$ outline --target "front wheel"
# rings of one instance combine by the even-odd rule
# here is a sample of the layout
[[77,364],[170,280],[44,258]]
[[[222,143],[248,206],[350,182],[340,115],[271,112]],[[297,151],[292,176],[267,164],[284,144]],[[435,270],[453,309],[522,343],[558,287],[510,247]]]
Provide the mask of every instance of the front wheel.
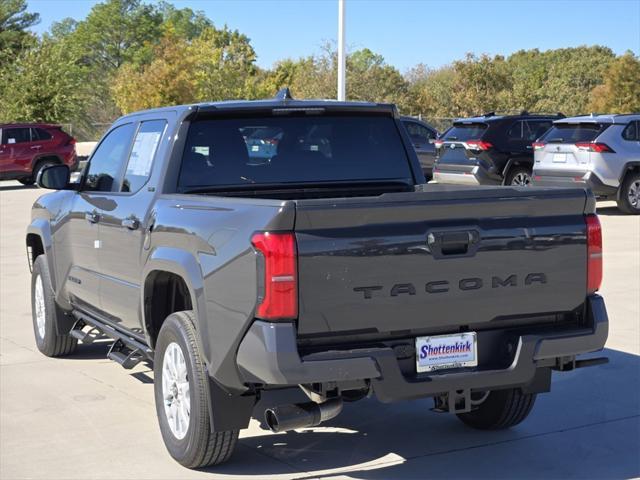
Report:
[[617,204],[619,209],[624,213],[631,214],[640,214],[640,172],[631,172],[626,175],[620,187]]
[[48,265],[44,255],[39,255],[33,265],[31,286],[32,296],[32,319],[37,348],[43,354],[50,357],[64,356],[72,353],[77,348],[77,340],[67,334],[58,335],[58,322],[59,316],[64,315],[55,302]]
[[525,420],[531,411],[536,398],[535,394],[524,394],[521,389],[515,388],[511,389],[491,391],[487,394],[481,396],[481,400],[474,410],[466,413],[457,414],[458,418],[467,425],[477,429],[486,430],[493,430],[506,429],[516,425]]
[[24,178],[19,178],[18,181],[20,183],[23,185],[28,186],[32,185],[35,183],[35,179],[32,177],[22,177]]
[[512,186],[529,186],[531,183],[532,173],[530,168],[522,166],[518,166],[511,168],[507,177],[505,184]]
[[187,468],[199,468],[225,462],[231,457],[238,438],[238,430],[222,431],[212,431],[209,416],[209,377],[198,344],[196,331],[194,325],[195,318],[192,310],[170,314],[164,322],[159,333],[154,361],[154,386],[156,409],[162,436],[166,447],[173,458]]

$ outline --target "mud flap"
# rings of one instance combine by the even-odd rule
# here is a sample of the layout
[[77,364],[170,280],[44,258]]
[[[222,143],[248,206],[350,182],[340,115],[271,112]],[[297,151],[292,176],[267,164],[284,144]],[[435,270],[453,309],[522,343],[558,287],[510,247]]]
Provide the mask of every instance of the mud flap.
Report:
[[209,408],[209,413],[212,431],[219,431],[237,430],[247,428],[252,414],[253,408],[257,400],[255,395],[232,395],[226,392],[216,381],[209,377],[209,393],[210,397]]

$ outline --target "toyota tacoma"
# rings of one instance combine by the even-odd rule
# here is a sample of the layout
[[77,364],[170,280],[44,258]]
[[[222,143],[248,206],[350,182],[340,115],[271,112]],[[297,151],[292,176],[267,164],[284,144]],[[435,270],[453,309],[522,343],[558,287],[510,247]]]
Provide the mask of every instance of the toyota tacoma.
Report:
[[[33,326],[38,349],[52,358],[72,354],[80,342],[111,341],[108,357],[129,369],[141,362],[153,363],[155,400],[160,429],[168,451],[180,464],[194,468],[225,462],[232,454],[240,430],[256,415],[274,432],[315,426],[340,414],[344,402],[375,396],[381,403],[433,397],[435,411],[452,413],[469,426],[481,429],[505,429],[525,420],[537,395],[550,390],[552,374],[607,361],[578,355],[604,348],[609,324],[603,300],[597,293],[602,277],[602,242],[593,196],[585,189],[427,185],[410,139],[393,104],[294,100],[286,89],[273,99],[211,103],[156,109],[126,115],[115,122],[96,147],[78,183],[71,183],[67,165],[49,166],[38,175],[39,186],[57,190],[36,200],[25,240],[32,273]],[[256,404],[262,396],[288,387],[304,394],[304,402],[273,405],[261,412]],[[256,137],[278,139],[267,150],[246,139]]]

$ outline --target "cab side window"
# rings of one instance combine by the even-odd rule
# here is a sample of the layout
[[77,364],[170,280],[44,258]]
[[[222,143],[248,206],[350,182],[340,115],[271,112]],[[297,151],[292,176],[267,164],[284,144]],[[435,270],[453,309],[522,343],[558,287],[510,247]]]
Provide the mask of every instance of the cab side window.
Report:
[[550,129],[552,125],[552,121],[548,120],[528,120],[527,123],[526,136],[526,140],[532,142],[536,140],[541,137],[546,131]]
[[134,143],[129,158],[121,191],[126,192],[137,192],[146,182],[151,172],[152,165],[158,146],[166,125],[165,120],[155,120],[141,123],[135,138]]
[[125,124],[110,131],[97,148],[90,160],[83,190],[87,191],[110,192],[116,192],[120,190],[120,181],[131,143],[134,131],[134,124]]
[[428,140],[436,137],[435,132],[417,123],[413,122],[403,122],[412,141],[417,142],[428,143]]
[[622,133],[622,136],[624,140],[632,141],[636,141],[640,140],[640,131],[639,133],[640,122],[636,121],[631,121],[625,128]]
[[28,128],[10,128],[8,129],[3,129],[2,140],[1,144],[13,144],[31,142],[30,129]]
[[43,129],[39,128],[32,128],[31,131],[33,141],[44,141],[49,140],[53,137],[50,133]]
[[524,135],[523,128],[525,123],[521,121],[516,121],[509,130],[507,135],[509,140],[514,140],[519,141],[523,139]]

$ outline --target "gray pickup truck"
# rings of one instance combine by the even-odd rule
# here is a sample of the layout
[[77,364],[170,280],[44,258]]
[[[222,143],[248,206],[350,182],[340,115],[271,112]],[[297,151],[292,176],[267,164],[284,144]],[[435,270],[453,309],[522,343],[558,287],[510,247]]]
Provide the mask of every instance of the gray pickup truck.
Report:
[[[58,191],[41,196],[34,205],[25,241],[32,273],[33,324],[38,350],[51,357],[73,354],[78,342],[112,341],[108,356],[128,369],[140,362],[153,363],[157,417],[167,449],[180,464],[195,468],[227,461],[253,414],[275,432],[314,426],[339,414],[344,403],[372,396],[383,402],[433,397],[436,411],[453,413],[472,428],[491,429],[513,427],[527,417],[538,393],[550,391],[551,373],[606,362],[606,358],[577,359],[578,355],[603,349],[609,325],[603,299],[597,294],[602,274],[601,234],[593,196],[583,189],[427,186],[410,140],[394,105],[349,102],[293,100],[286,90],[273,99],[199,104],[138,112],[118,119],[96,147],[79,183],[70,183],[67,166],[50,166],[39,175],[38,185]],[[282,388],[303,391],[306,401],[258,409],[258,400]]]

